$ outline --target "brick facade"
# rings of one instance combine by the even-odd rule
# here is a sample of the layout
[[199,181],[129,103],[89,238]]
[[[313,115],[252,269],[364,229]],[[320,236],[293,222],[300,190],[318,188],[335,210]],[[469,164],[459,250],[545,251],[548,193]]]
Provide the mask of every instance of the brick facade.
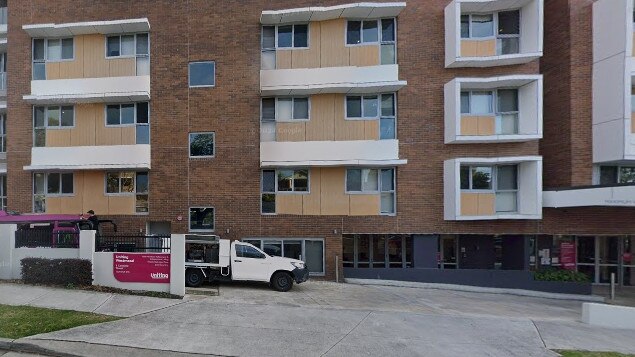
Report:
[[[479,157],[544,155],[544,187],[591,184],[591,0],[545,0],[545,54],[543,59],[525,65],[483,68],[444,69],[444,9],[450,0],[410,0],[398,19],[398,61],[401,79],[409,82],[398,94],[398,136],[401,155],[409,163],[397,169],[397,215],[364,217],[264,216],[260,214],[259,125],[260,15],[262,10],[337,5],[350,1],[247,0],[218,3],[206,0],[173,1],[157,0],[67,0],[63,1],[9,0],[9,30],[8,159],[9,209],[25,212],[32,210],[32,175],[21,168],[29,164],[32,141],[31,105],[22,100],[22,95],[30,93],[31,65],[31,39],[21,28],[23,24],[125,19],[148,17],[151,28],[151,126],[152,168],[150,172],[150,212],[148,216],[114,217],[123,231],[135,233],[145,229],[145,221],[171,221],[173,233],[187,232],[188,206],[213,206],[216,210],[216,232],[223,237],[238,239],[250,237],[325,237],[327,278],[333,278],[335,255],[341,256],[341,233],[579,233],[628,233],[635,228],[635,210],[623,208],[545,209],[543,221],[494,221],[452,222],[443,220],[443,160],[464,156]],[[444,145],[443,85],[456,77],[537,74],[545,74],[544,138],[541,142]],[[216,88],[188,88],[188,61],[216,60]],[[216,157],[212,159],[188,159],[188,132],[216,131]]]

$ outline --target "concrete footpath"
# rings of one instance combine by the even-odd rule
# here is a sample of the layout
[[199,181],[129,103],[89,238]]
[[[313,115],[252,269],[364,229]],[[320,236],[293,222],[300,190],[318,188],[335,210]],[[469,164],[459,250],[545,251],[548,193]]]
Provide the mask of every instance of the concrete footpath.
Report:
[[[140,305],[140,310],[126,319],[38,335],[13,341],[43,350],[35,354],[66,356],[108,356],[117,355],[154,356],[186,356],[209,355],[236,356],[432,356],[490,356],[494,357],[557,356],[551,349],[573,349],[635,353],[634,331],[592,327],[579,322],[582,302],[468,292],[396,287],[309,282],[295,287],[289,293],[278,293],[261,284],[232,284],[210,287],[219,296],[187,296],[183,301],[167,300],[164,307]],[[15,298],[4,292],[8,286],[24,296],[31,296],[29,304],[42,301],[30,289],[45,289],[39,293],[52,296],[85,292],[0,284],[0,304],[17,303]],[[92,311],[105,311],[84,302],[95,298],[85,297],[74,302]],[[118,312],[113,305],[109,311],[122,316],[130,307]],[[123,306],[130,296],[117,296]]]

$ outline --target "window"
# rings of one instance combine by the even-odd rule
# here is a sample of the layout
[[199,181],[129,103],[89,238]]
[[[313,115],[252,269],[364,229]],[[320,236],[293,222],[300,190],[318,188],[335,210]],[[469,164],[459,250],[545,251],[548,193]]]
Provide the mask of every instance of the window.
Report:
[[253,247],[247,245],[241,244],[236,244],[235,246],[236,252],[236,256],[241,258],[264,259],[265,259],[266,255],[261,252]]
[[460,98],[461,113],[472,115],[494,115],[496,120],[496,134],[503,135],[509,135],[518,134],[519,106],[519,102],[518,89],[500,89],[493,91],[462,91]]
[[413,239],[410,235],[361,234],[360,234],[343,236],[343,267],[348,268],[412,268]]
[[635,183],[635,167],[619,166],[600,166],[600,184],[603,185],[626,184],[630,184]]
[[140,213],[149,213],[149,177],[148,172],[136,172],[136,187],[135,208],[135,212]]
[[150,129],[149,124],[150,108],[148,102],[140,102],[138,103],[118,104],[106,105],[106,126],[132,125],[136,125],[136,144],[150,144]]
[[203,133],[189,133],[189,156],[192,158],[198,157],[199,158],[210,157],[214,157],[214,150],[215,132],[207,132]]
[[346,41],[346,45],[371,44],[380,43],[380,64],[392,64],[396,63],[396,29],[394,17],[388,19],[384,19],[360,21],[347,21]]
[[35,106],[33,110],[34,140],[34,146],[39,147],[45,146],[46,129],[60,129],[69,128],[74,126],[74,106],[53,106],[45,107]]
[[0,210],[5,211],[7,210],[7,176],[5,175],[0,175]]
[[492,186],[493,176],[492,178],[493,167],[487,166],[474,166],[470,167],[466,166],[461,166],[461,190],[492,190]]
[[107,172],[106,175],[106,193],[111,194],[126,194],[135,192],[135,172]]
[[347,169],[346,174],[346,193],[380,193],[380,214],[395,214],[395,176],[394,169],[389,169]]
[[215,87],[215,61],[205,61],[203,62],[193,62],[189,63],[189,87]]
[[290,258],[304,261],[311,275],[324,275],[324,240],[320,239],[297,239],[293,238],[285,239],[270,238],[264,239],[257,239],[249,238],[241,241],[249,243],[262,250],[267,254],[271,256],[277,256]]
[[396,112],[395,93],[389,94],[381,94],[381,106],[380,129],[380,140],[396,139]]
[[62,39],[33,39],[32,46],[33,80],[46,80],[46,62],[55,62],[75,59],[74,58],[74,42],[73,38],[66,38]]
[[261,213],[266,214],[276,214],[275,203],[276,194],[281,193],[309,193],[309,169],[280,169],[278,170],[263,170],[261,178]]
[[7,146],[6,139],[6,117],[3,113],[0,116],[0,153],[6,153],[6,144]]
[[519,43],[520,37],[520,10],[513,10],[511,11],[504,11],[492,14],[471,14],[461,15],[461,38],[470,39],[496,38],[496,50],[498,55],[502,55],[519,53],[520,49]]
[[[297,24],[295,25],[287,25],[275,26],[277,33],[277,39],[276,48],[308,48],[308,24]],[[267,29],[268,34],[274,26],[265,26]],[[264,33],[264,27],[263,30]]]
[[496,212],[517,212],[518,170],[517,165],[501,165],[499,166],[461,166],[460,173],[460,189],[464,191],[483,191],[496,193],[495,208]]
[[213,231],[215,223],[215,211],[213,207],[191,207],[189,210],[189,231]]
[[281,121],[304,120],[309,120],[310,116],[310,102],[309,97],[278,97],[274,98],[261,98],[261,121]]
[[45,201],[47,196],[74,195],[74,177],[73,173],[35,173],[33,177],[34,208],[34,212],[40,213],[46,211]]
[[378,118],[378,111],[379,101],[377,95],[373,95],[369,96],[346,96],[346,119],[365,118]]
[[149,176],[148,172],[107,172],[105,178],[106,194],[113,195],[121,194],[122,195],[135,195],[135,212],[140,213],[149,213]]
[[106,58],[132,57],[136,57],[136,71],[137,75],[149,75],[150,73],[149,69],[150,65],[149,54],[149,33],[142,33],[140,34],[133,34],[108,36],[106,42]]

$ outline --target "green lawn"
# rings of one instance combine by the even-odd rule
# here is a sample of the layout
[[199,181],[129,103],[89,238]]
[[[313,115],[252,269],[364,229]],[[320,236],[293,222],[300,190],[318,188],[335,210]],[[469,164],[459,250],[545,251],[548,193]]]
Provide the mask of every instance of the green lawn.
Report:
[[564,357],[635,357],[635,355],[629,355],[612,352],[597,352],[577,351],[555,351],[560,354]]
[[0,337],[14,339],[32,335],[66,329],[78,326],[98,323],[112,321],[120,319],[116,317],[91,313],[31,307],[29,306],[16,306],[0,305]]

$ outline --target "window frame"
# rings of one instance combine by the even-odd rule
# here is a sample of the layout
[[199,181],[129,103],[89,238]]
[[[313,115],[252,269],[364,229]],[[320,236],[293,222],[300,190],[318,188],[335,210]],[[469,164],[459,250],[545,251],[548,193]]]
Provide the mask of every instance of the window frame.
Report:
[[[345,96],[344,105],[345,120],[377,120],[381,118],[381,99],[382,93],[378,93],[376,94],[370,94],[348,95]],[[361,117],[350,117],[348,111],[348,97],[361,97]],[[377,115],[372,117],[368,116],[365,116],[364,109],[364,102],[366,101],[365,97],[372,97],[374,96],[378,98],[376,98],[377,104]]]
[[[137,171],[127,171],[108,171],[104,172],[104,196],[129,196],[136,195],[137,181]],[[133,187],[131,192],[122,192],[121,190],[122,186],[121,182],[122,176],[120,175],[124,173],[133,173]],[[118,192],[114,192],[112,193],[108,192],[108,174],[112,174],[117,172],[118,176]]]
[[[104,53],[106,59],[129,58],[146,57],[150,57],[150,37],[149,32],[137,32],[133,33],[125,33],[121,34],[105,35],[105,55]],[[134,36],[134,54],[130,55],[121,55],[121,45],[122,43],[121,38],[124,36]],[[108,39],[112,37],[119,37],[119,51],[120,55],[114,56],[110,56],[108,52]],[[138,54],[137,49],[138,35],[147,35],[148,39],[148,54]]]
[[[496,39],[496,56],[501,56],[512,55],[522,53],[520,49],[521,48],[522,30],[522,8],[514,8],[512,9],[506,9],[493,12],[460,14],[459,17],[459,30],[458,35],[460,40],[473,40],[475,41]],[[519,11],[519,34],[498,34],[499,20],[499,13],[504,12],[511,12],[514,11]],[[489,15],[491,14],[493,18],[492,25],[493,27],[492,36],[482,37],[473,37],[473,26],[472,15]],[[499,40],[506,38],[518,38],[519,52],[510,54],[498,54]],[[469,16],[468,25],[469,37],[463,37],[460,30],[461,24],[461,16]]]
[[[461,192],[486,193],[496,193],[496,181],[497,171],[495,165],[482,164],[484,165],[477,164],[472,165],[461,165],[459,171],[459,180],[460,182],[461,167],[469,167],[468,184],[469,188],[465,189],[461,188],[459,183],[459,188]],[[473,170],[477,168],[489,168],[491,171],[490,183],[491,189],[473,189]]]
[[[216,229],[216,211],[214,206],[189,206],[188,211],[188,231],[191,232],[214,232]],[[212,209],[213,219],[212,224],[212,228],[210,229],[192,229],[192,225],[191,216],[192,209]]]
[[1,115],[0,113],[0,154],[6,154],[7,139],[6,128],[6,113],[2,113]]
[[[192,132],[188,133],[188,151],[189,159],[206,159],[215,158],[216,156],[216,143],[215,134],[214,130],[209,132]],[[212,155],[208,155],[194,156],[193,157],[191,147],[192,141],[192,137],[193,133],[195,135],[206,135],[211,134],[212,136],[212,151],[213,151]]]
[[[279,214],[275,211],[275,203],[276,195],[280,194],[285,195],[309,195],[311,192],[311,169],[308,167],[305,168],[301,167],[292,167],[294,168],[281,169],[277,168],[265,169],[260,169],[260,211],[261,215],[275,215]],[[295,171],[302,170],[307,170],[307,191],[295,191],[295,187],[293,191],[278,191],[278,170],[294,170],[294,175],[292,175],[292,187],[294,187],[294,182]],[[264,191],[263,188],[264,171],[274,171],[274,191]],[[274,195],[274,212],[263,212],[263,195]]]
[[[311,117],[311,95],[305,96],[274,96],[276,97],[269,96],[265,97],[261,97],[260,104],[260,122],[282,122],[286,123],[303,122],[310,121]],[[291,109],[292,119],[279,119],[279,99],[291,99],[292,105]],[[296,99],[307,99],[308,107],[307,118],[293,118],[295,111],[294,111]],[[263,107],[264,109],[263,102],[264,99],[271,99],[275,99],[275,105],[274,109],[275,111],[273,120],[269,119],[263,119]]]
[[[203,60],[199,61],[194,61],[188,62],[188,88],[212,88],[216,87],[216,82],[217,84],[216,77],[217,73],[216,62],[215,60]],[[210,63],[213,64],[214,72],[213,81],[214,83],[210,85],[209,84],[203,85],[192,85],[191,82],[191,65],[194,64],[201,64],[199,63],[208,64]]]
[[[45,63],[70,62],[75,60],[76,56],[76,48],[74,39],[74,35],[69,37],[64,37],[42,38],[33,38],[32,41],[31,51],[32,53],[32,63]],[[49,59],[48,53],[49,41],[60,41],[60,59]],[[44,40],[44,60],[36,60],[34,57],[34,45],[36,40]],[[62,46],[63,40],[68,40],[68,39],[72,40],[73,44],[73,54],[71,58],[63,58],[62,52],[63,44]]]
[[[302,261],[304,261],[306,267],[306,241],[319,241],[322,245],[322,272],[309,272],[310,276],[326,276],[326,246],[324,238],[297,238],[291,237],[287,238],[267,237],[253,237],[248,238],[243,238],[240,240],[241,242],[251,244],[253,245],[264,253],[270,256],[272,256],[264,252],[263,245],[268,242],[281,242],[281,253],[283,258],[285,251],[284,245],[285,247],[284,241],[301,241],[301,245],[302,247],[301,251]],[[252,243],[257,241],[259,241],[259,246]]]
[[[150,125],[150,102],[143,101],[141,102],[132,102],[110,103],[106,103],[104,106],[104,125],[107,127],[129,127],[139,125]],[[134,119],[133,123],[125,124],[121,124],[121,105],[129,105],[134,104]],[[137,114],[138,108],[139,103],[148,103],[148,123],[139,123]],[[115,105],[119,106],[119,124],[108,124],[108,107],[111,106],[115,106]]]
[[[378,195],[380,199],[380,208],[378,214],[386,216],[397,216],[397,171],[395,167],[346,167],[344,174],[345,175],[344,184],[344,193],[350,195]],[[362,176],[363,174],[363,170],[377,170],[377,190],[369,191],[363,191],[363,183],[360,191],[349,191],[348,186],[348,170],[362,170]],[[381,194],[392,194],[393,198],[393,206],[394,212],[382,212],[381,205]],[[382,185],[382,170],[392,170],[392,190],[383,190]]]
[[[391,19],[389,18],[378,18],[376,19],[347,19],[346,24],[344,30],[344,41],[346,47],[365,46],[372,45],[377,45],[381,44],[382,40],[381,28],[381,19]],[[371,22],[375,21],[377,25],[377,41],[366,42],[364,41],[363,28],[364,22]],[[349,22],[360,22],[360,43],[354,44],[349,44],[348,41],[348,31],[349,33],[348,26]]]
[[[272,50],[269,48],[266,49],[262,47],[262,40],[263,30],[265,26],[269,27],[271,26],[275,27],[275,50],[282,50],[305,49],[309,49],[311,45],[310,42],[311,27],[310,22],[299,22],[295,23],[275,25],[265,25],[261,26],[261,51]],[[288,47],[279,47],[278,39],[279,37],[279,26],[292,26],[291,38],[292,42],[292,46]],[[295,47],[295,25],[307,25],[307,47]]]
[[[75,104],[69,105],[36,105],[32,106],[32,113],[33,129],[60,130],[67,129],[71,129],[75,128],[76,124],[76,117]],[[62,107],[71,107],[73,112],[73,126],[62,126]],[[48,116],[49,108],[58,108],[60,112],[60,124],[57,126],[50,126],[48,122]],[[44,126],[42,127],[38,126],[37,128],[35,125],[35,114],[36,108],[40,108],[40,107],[44,108]]]
[[[621,172],[622,168],[626,168],[635,169],[635,166],[623,165],[597,165],[597,184],[602,186],[609,185],[635,185],[635,181],[633,182],[620,182],[621,178]],[[615,171],[616,178],[616,182],[610,183],[602,183],[602,168],[609,168]]]
[[[459,110],[460,116],[477,116],[490,115],[495,117],[495,135],[519,135],[519,126],[522,118],[520,109],[521,103],[520,87],[502,87],[489,90],[461,90],[459,93]],[[490,113],[472,114],[472,97],[474,92],[490,92],[492,97],[491,106],[492,111]],[[516,90],[516,97],[517,111],[499,111],[499,106],[500,102],[499,97],[499,91],[504,91],[507,90]],[[515,129],[516,133],[510,134],[503,134],[501,130],[500,134],[498,128],[503,126],[501,125],[501,117],[505,115],[515,115],[516,117]],[[470,112],[468,113],[463,113],[462,109],[461,100],[463,93],[468,93],[468,105]]]
[[4,174],[0,174],[0,210],[6,211],[8,206],[7,201],[8,203],[7,196],[7,175],[5,172]]
[[[75,196],[75,191],[74,172],[54,171],[56,172],[36,172],[41,173],[45,175],[45,179],[44,196],[47,197],[71,197]],[[59,175],[60,182],[60,186],[59,193],[49,193],[48,190],[49,175]],[[64,174],[68,174],[72,175],[73,181],[73,193],[63,193],[63,186],[62,175]],[[35,197],[35,192],[34,195]]]

